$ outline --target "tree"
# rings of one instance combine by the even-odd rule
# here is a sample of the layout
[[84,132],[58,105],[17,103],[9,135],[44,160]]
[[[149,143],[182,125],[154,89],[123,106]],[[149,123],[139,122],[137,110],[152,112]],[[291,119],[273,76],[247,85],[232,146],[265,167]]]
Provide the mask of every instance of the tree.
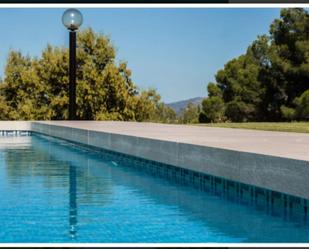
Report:
[[214,83],[210,82],[207,87],[208,95],[210,97],[222,97],[223,95],[223,93],[221,89]]
[[[116,52],[109,38],[88,28],[78,33],[77,62],[77,118],[84,120],[120,120],[172,122],[174,112],[160,101],[160,95],[153,90],[140,92],[132,80],[130,71],[126,62],[115,63]],[[3,84],[1,84],[1,91],[0,108],[5,112],[1,118],[31,120],[60,120],[68,118],[68,67],[69,61],[67,48],[61,48],[48,45],[39,58],[24,56],[19,52],[11,51],[8,57]]]
[[295,99],[294,103],[296,104],[296,108],[295,113],[296,117],[301,120],[309,120],[309,90],[307,90],[299,97]]
[[286,107],[285,105],[282,105],[280,108],[281,113],[283,118],[288,121],[291,121],[295,119],[296,117],[295,109],[293,108]]
[[136,113],[135,120],[138,121],[159,122],[170,123],[174,122],[176,119],[176,115],[175,111],[160,101],[161,99],[160,95],[157,93],[155,89],[148,89],[150,90],[145,90],[141,92],[140,96],[136,97],[135,112]]
[[200,123],[217,122],[224,120],[224,114],[225,106],[223,98],[223,91],[224,87],[221,85],[210,82],[207,86],[208,96],[208,97],[203,100],[202,103],[202,110],[198,112],[198,116],[197,118]]
[[189,102],[186,107],[181,110],[179,121],[181,123],[187,124],[188,123],[198,123],[199,121],[199,116],[200,110],[199,105],[196,105],[191,102]]
[[250,113],[252,113],[254,108],[253,105],[247,104],[244,102],[240,100],[234,100],[227,103],[226,106],[225,114],[228,119],[233,121],[236,122],[245,122],[249,120],[246,118],[250,117]]
[[[216,80],[220,89],[222,89],[223,94],[222,95],[224,102],[227,104],[226,115],[229,119],[233,121],[246,120],[251,121],[256,119],[261,116],[260,109],[260,105],[262,101],[264,90],[261,83],[258,78],[259,74],[259,66],[258,62],[254,56],[252,49],[253,49],[253,45],[248,48],[248,49],[246,54],[232,60],[225,65],[223,70],[219,71],[216,76]],[[234,114],[237,108],[242,111],[237,114],[237,118]]]
[[284,118],[281,106],[284,106],[288,108],[294,108],[295,106],[294,101],[296,97],[301,95],[304,91],[308,89],[309,75],[309,17],[306,10],[298,8],[281,9],[280,18],[273,21],[270,27],[270,44],[268,52],[268,56],[269,64],[261,67],[260,78],[265,87],[266,91],[263,101],[265,103],[264,110],[266,116],[268,120],[280,120]]
[[[306,10],[298,8],[281,9],[280,18],[274,20],[270,26],[270,30],[269,35],[263,35],[258,37],[248,48],[245,54],[231,60],[226,63],[223,69],[219,70],[216,75],[216,83],[210,83],[208,88],[209,98],[222,96],[226,108],[224,113],[229,120],[238,122],[247,121],[274,121],[298,119],[306,119],[306,115],[301,114],[300,108],[307,108],[303,105],[298,105],[298,98],[309,88],[309,16]],[[207,103],[208,108],[211,107],[211,99]],[[204,112],[200,118],[205,118]]]
[[9,120],[9,114],[11,111],[6,102],[3,96],[0,95],[0,120]]
[[199,123],[210,123],[211,121],[206,115],[203,111],[199,113],[199,115],[198,119]]
[[202,103],[202,110],[205,116],[212,122],[220,122],[224,120],[224,115],[225,107],[224,102],[221,97],[216,96],[212,96],[214,97],[209,97],[203,100]]
[[8,117],[13,119],[17,118],[25,120],[34,119],[44,119],[45,115],[48,113],[47,106],[42,105],[45,97],[45,85],[40,83],[39,79],[36,74],[35,67],[37,63],[36,59],[32,59],[24,56],[19,52],[11,51],[9,54],[5,71],[5,76],[4,81],[1,85],[1,94],[7,106]]
[[158,113],[157,117],[159,117],[154,121],[158,121],[162,123],[175,123],[177,119],[177,117],[176,113],[173,109],[161,102],[157,107],[157,113]]

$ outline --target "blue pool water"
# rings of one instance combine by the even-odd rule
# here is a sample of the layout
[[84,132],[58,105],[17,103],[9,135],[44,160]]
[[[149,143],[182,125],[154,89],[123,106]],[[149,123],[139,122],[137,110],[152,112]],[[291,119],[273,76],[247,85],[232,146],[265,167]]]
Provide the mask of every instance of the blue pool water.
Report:
[[0,243],[9,242],[129,242],[254,242],[309,242],[309,227],[307,218],[302,215],[296,217],[270,212],[265,208],[255,207],[199,190],[164,177],[158,177],[137,169],[132,160],[102,152],[99,153],[61,140],[34,134],[32,136],[14,137],[0,137]]

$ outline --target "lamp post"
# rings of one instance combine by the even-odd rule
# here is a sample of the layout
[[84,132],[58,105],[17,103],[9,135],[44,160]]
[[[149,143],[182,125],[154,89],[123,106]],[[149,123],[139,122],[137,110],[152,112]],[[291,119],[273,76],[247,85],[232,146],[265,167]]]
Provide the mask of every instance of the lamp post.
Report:
[[76,9],[67,9],[63,14],[62,18],[62,22],[65,27],[70,31],[69,54],[69,120],[76,120],[76,32],[81,25],[82,25],[83,19],[81,12]]

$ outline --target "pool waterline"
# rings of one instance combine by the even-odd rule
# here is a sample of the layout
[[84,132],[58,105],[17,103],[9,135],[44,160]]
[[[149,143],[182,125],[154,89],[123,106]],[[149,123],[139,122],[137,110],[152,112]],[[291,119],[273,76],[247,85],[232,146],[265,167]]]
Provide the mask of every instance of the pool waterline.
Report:
[[[52,218],[57,220],[58,229],[64,232],[53,240],[51,232],[39,238],[30,236],[28,242],[171,242],[308,242],[309,238],[305,236],[308,231],[307,223],[307,217],[291,215],[289,208],[283,209],[279,206],[269,208],[271,201],[265,207],[264,203],[258,203],[256,198],[247,202],[242,201],[238,187],[228,186],[236,191],[224,192],[229,182],[226,181],[218,188],[220,178],[211,177],[209,189],[205,184],[194,184],[197,172],[190,172],[187,180],[181,175],[185,172],[175,167],[102,150],[96,151],[83,146],[40,135],[34,134],[29,140],[29,151],[22,145],[15,156],[11,156],[6,162],[14,163],[19,170],[8,176],[7,182],[12,181],[13,192],[19,189],[13,189],[26,179],[34,186],[33,178],[46,178],[57,186],[56,190],[45,186],[45,191],[53,196],[56,207],[60,208],[59,212],[53,213]],[[69,233],[65,235],[65,224],[59,222],[56,214],[69,217]],[[25,160],[13,161],[24,157],[29,165],[39,165],[39,167],[24,168],[20,166]],[[115,216],[123,222],[127,220],[128,224],[119,223],[110,217],[105,217],[105,213]],[[15,148],[1,151],[1,155],[13,154]],[[58,191],[69,200],[59,200]],[[104,213],[97,205],[106,204]],[[90,192],[81,186],[90,187]],[[4,206],[0,205],[1,214]],[[105,218],[102,222],[101,213]],[[0,177],[4,177],[0,170]],[[192,188],[196,187],[203,191]],[[47,221],[46,226],[50,226]]]

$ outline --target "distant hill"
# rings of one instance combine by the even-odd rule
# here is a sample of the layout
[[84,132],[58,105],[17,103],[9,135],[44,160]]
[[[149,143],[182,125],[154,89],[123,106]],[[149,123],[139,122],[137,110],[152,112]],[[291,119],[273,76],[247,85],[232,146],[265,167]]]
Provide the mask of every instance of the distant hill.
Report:
[[202,97],[194,97],[196,98],[186,99],[188,100],[183,100],[179,101],[166,104],[168,106],[173,109],[176,113],[180,113],[181,109],[185,108],[189,102],[190,102],[196,105],[200,104],[204,98]]

